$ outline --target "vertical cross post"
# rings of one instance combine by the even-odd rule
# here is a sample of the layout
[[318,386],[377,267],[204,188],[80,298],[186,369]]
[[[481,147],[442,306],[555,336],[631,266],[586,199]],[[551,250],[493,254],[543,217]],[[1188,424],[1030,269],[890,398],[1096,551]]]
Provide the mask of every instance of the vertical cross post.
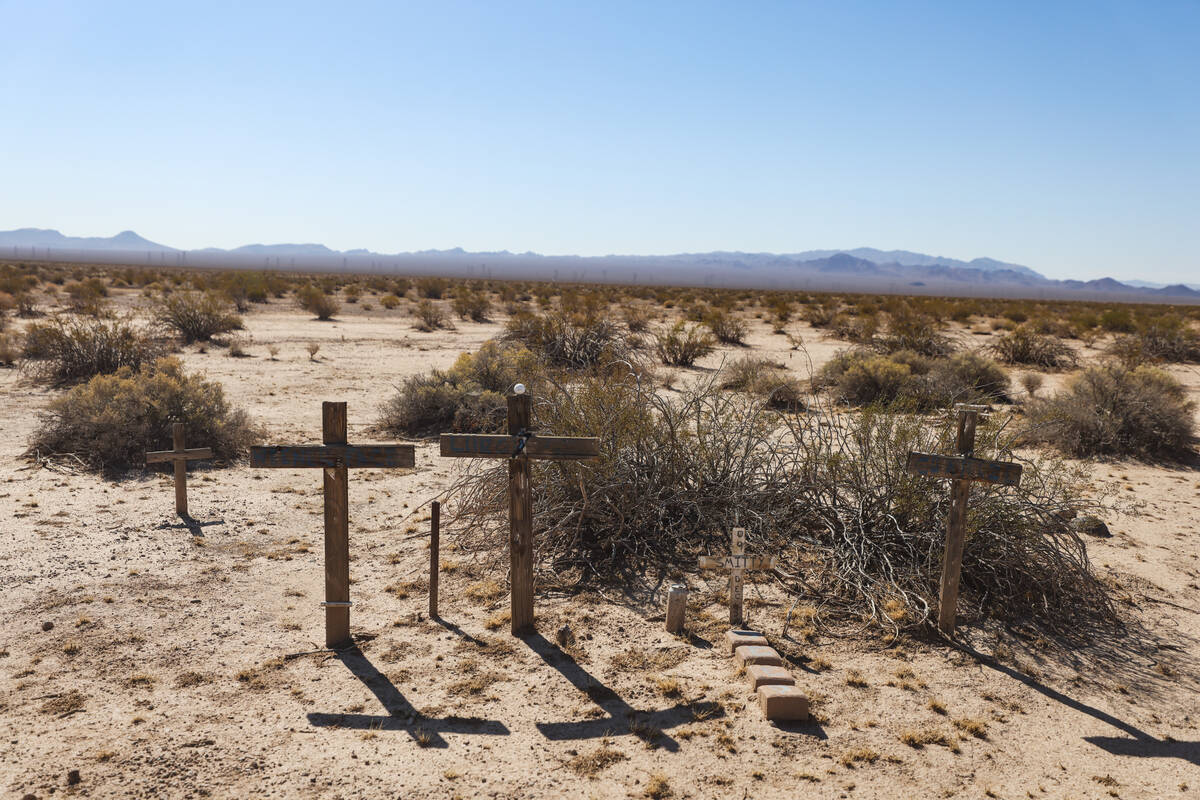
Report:
[[435,500],[431,506],[430,572],[429,581],[429,614],[431,619],[439,618],[438,598],[439,588],[440,552],[440,502]]
[[[533,542],[531,476],[531,465],[528,455],[523,452],[509,460],[510,567],[511,597],[511,628],[513,633],[525,632],[532,628],[534,620],[533,599]],[[508,398],[508,432],[510,436],[518,436],[532,428],[532,402],[530,394],[511,394]]]
[[[955,628],[957,604],[966,531],[966,517],[971,481],[966,479],[954,479],[952,483],[951,506],[948,518],[940,590],[938,627],[943,633],[952,634]],[[957,453],[965,459],[973,456],[978,410],[970,407],[959,407],[956,446]]]
[[[335,465],[323,467],[325,530],[325,581],[326,645],[331,648],[347,645],[351,640],[350,632],[348,512],[348,473],[344,459],[339,459]],[[348,443],[347,404],[343,402],[325,402],[322,406],[322,421],[323,443],[327,445],[344,445]]]
[[[185,459],[176,459],[173,463],[174,475],[176,512],[179,516],[184,517],[188,516],[186,479],[187,474],[186,463]],[[172,426],[172,446],[174,451],[180,452],[186,449],[184,423],[175,421]]]
[[[743,620],[744,567],[739,565],[731,568],[729,580],[729,619],[731,625],[741,625]],[[732,543],[731,554],[736,559],[745,554],[746,531],[742,528],[733,528],[731,534]]]

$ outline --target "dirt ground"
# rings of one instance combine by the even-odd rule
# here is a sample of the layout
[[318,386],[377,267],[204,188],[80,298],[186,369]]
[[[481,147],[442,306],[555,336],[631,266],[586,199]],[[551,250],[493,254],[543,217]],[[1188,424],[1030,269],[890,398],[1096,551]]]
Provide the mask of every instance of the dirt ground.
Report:
[[[539,636],[512,638],[502,618],[509,602],[502,580],[444,546],[440,621],[426,617],[428,502],[446,488],[459,465],[439,457],[435,442],[418,443],[416,470],[351,470],[352,628],[364,641],[347,655],[294,655],[320,649],[323,636],[322,494],[319,470],[193,469],[189,485],[192,525],[175,518],[170,480],[161,473],[133,473],[119,480],[33,465],[22,457],[39,411],[53,395],[14,369],[0,372],[0,574],[5,602],[0,640],[0,791],[6,797],[306,797],[1083,798],[1155,798],[1200,796],[1200,474],[1193,469],[1105,463],[1092,466],[1098,480],[1115,480],[1147,506],[1138,518],[1110,517],[1113,538],[1088,540],[1096,569],[1120,580],[1142,631],[1070,656],[1012,650],[966,631],[980,657],[939,645],[907,644],[897,649],[849,638],[785,644],[780,637],[788,604],[765,584],[748,584],[749,621],[800,659],[792,671],[814,700],[816,722],[782,727],[766,722],[723,647],[718,575],[691,575],[696,635],[689,642],[664,633],[660,609],[636,609],[598,595],[537,598]],[[455,332],[417,333],[404,312],[350,307],[335,322],[321,323],[279,301],[246,315],[251,358],[231,358],[224,349],[188,347],[183,362],[224,384],[228,397],[266,428],[268,443],[319,443],[322,399],[348,402],[351,442],[367,442],[380,405],[404,376],[444,366],[497,333],[501,325],[459,322]],[[806,374],[806,356],[756,321],[750,349]],[[817,365],[843,345],[795,324]],[[1200,374],[1176,367],[1192,396],[1200,400]],[[568,621],[578,641],[560,649],[554,631]]]

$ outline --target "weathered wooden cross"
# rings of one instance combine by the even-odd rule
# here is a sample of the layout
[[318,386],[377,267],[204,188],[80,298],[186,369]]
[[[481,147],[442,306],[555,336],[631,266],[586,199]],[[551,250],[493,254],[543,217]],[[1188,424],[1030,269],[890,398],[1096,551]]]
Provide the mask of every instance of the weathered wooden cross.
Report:
[[745,555],[746,532],[744,528],[733,528],[731,532],[731,554],[727,556],[700,556],[699,565],[702,569],[726,568],[730,570],[729,583],[729,608],[731,625],[740,625],[743,621],[743,605],[744,571],[749,570],[770,570],[774,568],[774,558],[770,556],[762,557]]
[[177,422],[172,425],[173,449],[168,451],[151,451],[146,453],[146,464],[173,461],[175,490],[176,512],[182,517],[188,517],[186,478],[187,472],[187,460],[205,460],[213,458],[212,448],[202,448],[186,449],[184,423]]
[[345,402],[323,402],[322,407],[323,446],[256,446],[251,448],[250,463],[252,467],[273,468],[320,468],[324,469],[325,577],[326,645],[329,649],[351,646],[350,626],[348,514],[348,468],[411,468],[415,466],[415,449],[413,445],[348,445],[347,408]]
[[540,436],[532,432],[532,400],[519,383],[514,393],[508,397],[508,435],[458,434],[441,434],[440,439],[441,456],[446,457],[489,458],[505,458],[509,460],[510,578],[511,590],[511,630],[514,636],[532,630],[534,623],[534,601],[531,460],[579,460],[597,457],[599,453],[599,439],[595,437]]
[[978,459],[973,456],[976,426],[980,414],[988,410],[987,406],[957,404],[958,422],[956,448],[960,456],[949,456],[910,452],[906,464],[906,471],[926,477],[952,479],[951,506],[948,519],[940,591],[938,627],[943,633],[952,634],[955,628],[956,611],[966,530],[966,512],[972,481],[1013,486],[1018,486],[1022,472],[1021,464]]

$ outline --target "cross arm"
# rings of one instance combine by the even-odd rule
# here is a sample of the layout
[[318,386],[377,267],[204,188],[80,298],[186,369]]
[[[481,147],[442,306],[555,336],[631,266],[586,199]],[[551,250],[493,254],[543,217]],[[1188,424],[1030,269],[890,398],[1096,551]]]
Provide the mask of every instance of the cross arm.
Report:
[[725,568],[733,569],[764,570],[775,569],[774,556],[753,556],[743,555],[713,556],[705,555],[699,557],[699,565],[702,569]]
[[957,479],[1012,486],[1018,486],[1023,469],[1021,465],[1013,462],[992,461],[966,456],[948,456],[915,452],[909,452],[905,471],[925,477]]
[[145,457],[146,463],[155,463],[182,460],[213,459],[213,450],[210,448],[192,448],[194,449],[159,451],[153,451],[147,452]]
[[250,463],[251,467],[270,468],[318,468],[340,466],[366,468],[410,468],[415,466],[415,446],[406,444],[390,445],[367,445],[328,444],[307,446],[251,446]]
[[[440,439],[440,453],[444,457],[491,458],[508,458],[516,454],[521,439],[517,436],[472,434],[441,434]],[[522,453],[532,458],[544,460],[579,460],[597,457],[599,453],[599,439],[595,437],[533,436],[528,438]]]

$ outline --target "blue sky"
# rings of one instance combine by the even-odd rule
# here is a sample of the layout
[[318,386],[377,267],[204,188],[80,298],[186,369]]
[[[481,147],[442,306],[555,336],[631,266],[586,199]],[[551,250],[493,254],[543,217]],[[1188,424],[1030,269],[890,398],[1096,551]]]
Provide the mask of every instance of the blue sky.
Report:
[[55,227],[70,235],[110,235],[126,228],[176,247],[235,246],[252,242],[315,242],[387,252],[439,248],[593,254],[737,250],[788,252],[817,248],[901,248],[962,258],[985,256],[1023,263],[1054,277],[1115,277],[1200,282],[1200,2],[690,3],[182,3],[0,1],[0,228]]

